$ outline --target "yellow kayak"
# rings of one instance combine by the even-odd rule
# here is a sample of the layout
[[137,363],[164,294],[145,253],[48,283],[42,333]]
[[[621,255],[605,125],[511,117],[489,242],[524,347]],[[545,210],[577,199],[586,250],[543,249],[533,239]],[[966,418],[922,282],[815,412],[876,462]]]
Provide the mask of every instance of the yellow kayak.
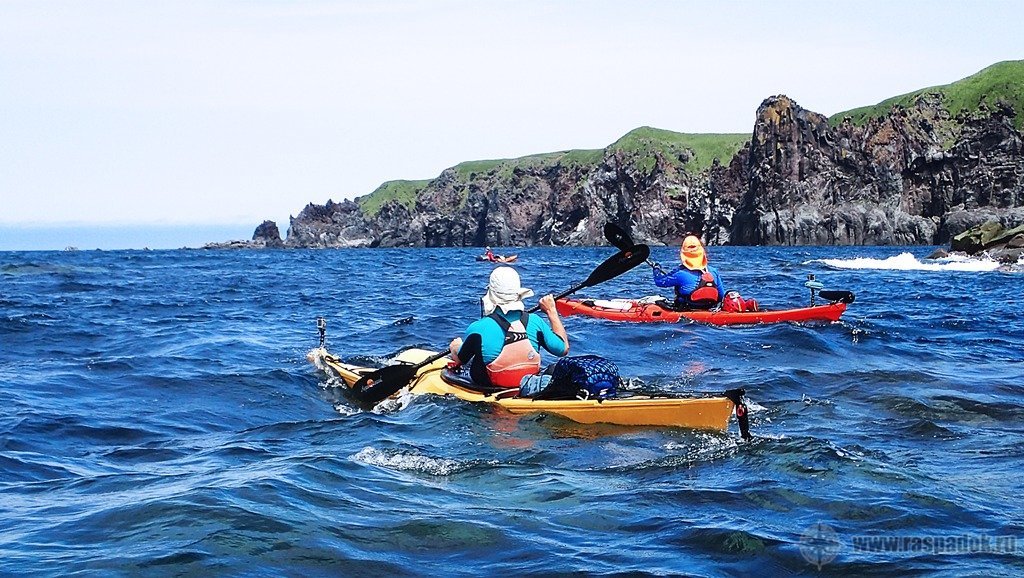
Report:
[[[730,417],[737,407],[742,434],[746,437],[746,409],[741,400],[742,390],[733,390],[721,396],[702,398],[661,398],[637,396],[600,400],[535,400],[527,398],[503,397],[471,390],[459,384],[459,380],[446,371],[448,358],[441,358],[420,368],[405,389],[414,394],[452,395],[465,401],[492,403],[513,414],[546,413],[555,414],[583,424],[601,423],[636,426],[666,426],[721,431],[727,431]],[[309,354],[310,360],[319,368],[331,375],[340,378],[350,389],[361,377],[377,369],[347,364],[320,347]],[[421,363],[433,356],[433,352],[420,349],[409,349],[397,356],[392,362],[414,365]]]

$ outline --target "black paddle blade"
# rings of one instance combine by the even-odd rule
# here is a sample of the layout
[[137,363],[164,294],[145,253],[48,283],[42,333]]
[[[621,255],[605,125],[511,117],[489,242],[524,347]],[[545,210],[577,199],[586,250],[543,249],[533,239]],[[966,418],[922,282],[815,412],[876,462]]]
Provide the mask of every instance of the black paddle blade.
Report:
[[623,251],[627,251],[633,248],[634,244],[632,238],[619,226],[612,222],[607,222],[604,227],[604,235],[610,244]]
[[620,251],[609,258],[597,267],[580,287],[590,287],[618,276],[646,261],[650,252],[648,245],[640,244]]
[[[585,281],[555,296],[555,300],[561,299],[583,288],[593,286],[613,278],[635,267],[639,264],[645,262],[649,255],[649,248],[646,244],[633,246],[629,251],[620,251],[607,259],[596,268]],[[532,312],[539,310],[539,305],[527,311]]]
[[854,294],[849,291],[844,291],[838,290],[834,291],[830,290],[823,290],[819,292],[819,296],[823,299],[833,302],[841,302],[845,304],[849,304],[854,302],[855,298]]
[[350,393],[355,400],[363,404],[374,405],[394,394],[407,385],[414,379],[418,370],[417,366],[405,364],[398,364],[384,367],[363,376],[351,386]]

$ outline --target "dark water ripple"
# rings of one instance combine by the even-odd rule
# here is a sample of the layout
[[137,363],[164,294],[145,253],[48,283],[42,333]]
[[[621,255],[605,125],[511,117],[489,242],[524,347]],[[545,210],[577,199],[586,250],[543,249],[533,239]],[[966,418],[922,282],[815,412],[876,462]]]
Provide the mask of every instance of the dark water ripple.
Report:
[[[821,259],[886,259],[908,251],[923,257],[930,248],[723,248],[712,254],[727,281],[768,308],[805,304],[808,272],[833,289],[852,289],[858,296],[842,323],[719,328],[691,324],[633,325],[574,318],[567,322],[574,352],[611,355],[633,391],[704,395],[743,386],[752,400],[755,440],[674,429],[585,426],[552,416],[511,417],[493,408],[446,399],[419,398],[375,412],[358,411],[303,358],[316,344],[315,318],[325,316],[331,350],[364,364],[380,363],[406,346],[441,347],[473,317],[490,268],[473,260],[473,250],[359,250],[266,252],[145,251],[0,253],[0,397],[6,410],[0,420],[0,575],[354,575],[750,575],[1019,575],[1024,572],[1024,511],[1018,499],[1024,454],[1024,330],[1016,320],[1023,304],[1019,273],[828,266]],[[609,249],[521,249],[520,273],[538,293],[561,290],[586,278]],[[871,550],[856,547],[855,539],[987,537],[1016,536],[1015,551]],[[656,293],[643,269],[583,292],[593,297],[622,297]],[[652,258],[671,264],[676,250],[657,246]]]

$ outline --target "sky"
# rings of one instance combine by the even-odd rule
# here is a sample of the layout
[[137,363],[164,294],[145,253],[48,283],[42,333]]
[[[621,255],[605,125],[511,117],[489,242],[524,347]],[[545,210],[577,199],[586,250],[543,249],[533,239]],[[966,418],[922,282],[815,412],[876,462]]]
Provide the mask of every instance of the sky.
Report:
[[[329,1],[309,0],[101,1],[0,0],[0,250],[21,249],[28,230],[92,230],[94,238],[128,229],[232,231],[232,238],[247,238],[265,218],[276,221],[284,235],[289,219],[307,204],[362,196],[390,179],[430,179],[462,161],[516,157],[559,150],[603,148],[639,125],[692,133],[750,133],[758,105],[769,96],[785,93],[805,108],[828,115],[929,86],[951,83],[998,61],[1024,59],[1024,1],[774,1],[770,2],[457,0]],[[72,237],[50,248],[77,245]],[[143,234],[132,245],[147,246]]]

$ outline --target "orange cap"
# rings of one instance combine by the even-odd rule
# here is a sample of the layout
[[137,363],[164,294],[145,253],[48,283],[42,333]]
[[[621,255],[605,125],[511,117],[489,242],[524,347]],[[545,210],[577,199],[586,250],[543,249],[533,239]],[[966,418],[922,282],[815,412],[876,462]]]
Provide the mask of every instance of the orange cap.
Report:
[[683,241],[680,250],[680,260],[685,267],[692,270],[697,270],[706,268],[708,263],[704,247],[699,238],[693,235],[688,235]]

